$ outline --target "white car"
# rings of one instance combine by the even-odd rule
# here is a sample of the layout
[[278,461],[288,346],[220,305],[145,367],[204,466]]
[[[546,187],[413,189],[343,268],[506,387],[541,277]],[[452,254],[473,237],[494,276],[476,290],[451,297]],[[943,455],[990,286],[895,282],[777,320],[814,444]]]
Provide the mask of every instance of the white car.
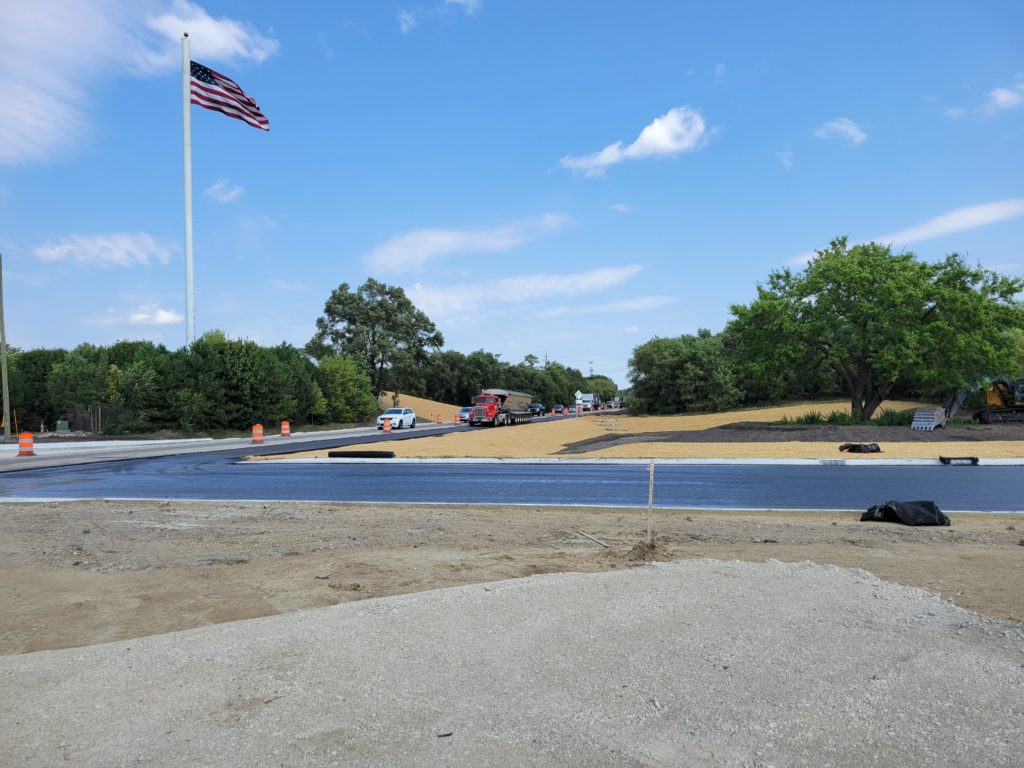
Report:
[[399,429],[403,427],[415,428],[416,424],[416,415],[413,409],[409,408],[396,408],[389,408],[377,417],[377,430],[383,430],[385,419],[391,419],[391,429]]

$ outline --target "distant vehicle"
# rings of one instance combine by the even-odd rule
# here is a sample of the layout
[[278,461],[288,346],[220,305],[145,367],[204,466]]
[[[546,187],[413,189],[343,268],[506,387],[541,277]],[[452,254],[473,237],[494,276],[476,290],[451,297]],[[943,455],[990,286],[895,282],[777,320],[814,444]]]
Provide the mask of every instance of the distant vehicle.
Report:
[[463,423],[468,423],[472,414],[473,410],[473,406],[468,406],[460,409],[458,413],[459,421]]
[[541,403],[529,403],[528,409],[533,416],[541,416],[545,415],[546,411],[545,406]]
[[391,429],[400,429],[404,427],[413,428],[416,426],[416,415],[413,409],[409,408],[389,408],[377,417],[377,430],[383,430],[385,419],[391,419]]
[[557,404],[552,407],[553,413],[557,414],[561,414],[565,412],[565,408],[562,404]]
[[484,389],[474,400],[474,406],[469,422],[471,426],[487,425],[496,426],[527,423],[532,420],[533,415],[529,408],[532,398],[531,394],[503,389]]

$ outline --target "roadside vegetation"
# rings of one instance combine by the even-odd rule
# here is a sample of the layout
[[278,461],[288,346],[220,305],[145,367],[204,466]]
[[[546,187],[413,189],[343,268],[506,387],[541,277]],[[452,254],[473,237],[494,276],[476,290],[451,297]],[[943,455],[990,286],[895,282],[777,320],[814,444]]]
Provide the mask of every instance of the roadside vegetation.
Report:
[[795,401],[848,398],[850,413],[810,414],[798,423],[909,423],[910,414],[876,413],[882,401],[900,398],[941,400],[966,381],[983,374],[1020,376],[1024,370],[1024,280],[969,265],[956,253],[935,264],[875,243],[852,245],[841,237],[819,252],[802,271],[777,270],[758,286],[753,302],[731,306],[732,319],[720,334],[701,329],[694,335],[651,339],[635,347],[629,363],[630,388],[622,393],[610,377],[591,374],[531,354],[513,364],[484,349],[467,353],[444,349],[444,336],[399,288],[370,278],[356,289],[344,282],[330,293],[311,339],[302,349],[286,343],[269,348],[210,330],[187,349],[170,350],[148,341],[121,341],[106,347],[83,344],[73,349],[11,350],[11,404],[20,429],[54,429],[59,419],[68,421],[70,428],[110,434],[140,434],[161,431],[216,434],[289,419],[295,427],[366,423],[378,413],[378,395],[388,391],[464,406],[483,388],[500,387],[527,392],[546,406],[575,403],[575,391],[594,393],[603,402],[623,396],[636,414],[710,412]]
[[[1020,301],[1024,280],[969,265],[956,253],[937,263],[921,262],[912,252],[893,253],[891,247],[872,243],[851,246],[841,237],[817,254],[799,273],[787,268],[772,272],[751,303],[731,307],[732,320],[719,335],[702,329],[695,335],[653,339],[637,347],[630,361],[631,396],[627,401],[633,412],[655,414],[725,410],[740,406],[830,398],[840,394],[850,400],[850,414],[822,417],[824,424],[834,418],[859,423],[872,419],[883,400],[898,398],[924,398],[939,401],[971,379],[986,374],[1020,376],[1024,369],[1024,310]],[[882,415],[889,424],[898,417]]]
[[427,316],[415,307],[402,290],[371,279],[354,291],[345,283],[331,293],[312,339],[304,349],[285,343],[269,348],[213,330],[204,334],[188,349],[171,350],[148,341],[120,341],[107,347],[83,344],[73,349],[10,350],[11,405],[18,429],[53,430],[61,419],[72,429],[116,435],[162,432],[214,435],[230,434],[258,423],[271,425],[287,418],[294,427],[367,423],[378,414],[378,395],[388,390],[456,405],[467,404],[484,387],[501,387],[529,392],[546,405],[573,403],[575,390],[597,393],[603,401],[615,398],[617,387],[608,376],[585,377],[579,370],[530,355],[514,365],[483,349],[469,354],[440,349],[444,339]]
[[833,411],[826,414],[816,410],[811,410],[802,415],[794,417],[784,417],[776,421],[763,423],[782,425],[827,425],[850,426],[868,424],[876,426],[909,426],[913,420],[913,410],[900,411],[883,407],[874,418],[864,420],[854,414],[847,411]]

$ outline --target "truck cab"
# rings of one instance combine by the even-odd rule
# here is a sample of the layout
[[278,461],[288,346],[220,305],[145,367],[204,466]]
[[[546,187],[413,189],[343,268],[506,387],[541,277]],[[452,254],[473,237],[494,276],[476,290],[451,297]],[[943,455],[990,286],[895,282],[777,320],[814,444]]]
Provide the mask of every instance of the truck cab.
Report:
[[473,426],[485,424],[492,426],[497,426],[527,423],[532,419],[528,406],[532,400],[532,396],[526,393],[502,389],[488,389],[481,392],[474,400],[474,406],[468,422]]

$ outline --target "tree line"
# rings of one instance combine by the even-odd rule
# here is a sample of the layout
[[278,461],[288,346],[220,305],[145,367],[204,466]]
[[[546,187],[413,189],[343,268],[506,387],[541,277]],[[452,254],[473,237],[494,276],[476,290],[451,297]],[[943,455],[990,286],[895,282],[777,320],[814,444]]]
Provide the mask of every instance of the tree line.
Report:
[[211,331],[196,340],[190,349],[171,350],[148,341],[120,341],[108,346],[83,344],[71,350],[57,349],[11,350],[10,357],[11,406],[20,430],[53,430],[60,419],[68,422],[70,429],[120,434],[170,430],[190,433],[245,429],[256,423],[273,424],[285,418],[298,425],[320,422],[356,422],[368,420],[376,413],[376,400],[372,395],[369,378],[355,361],[328,355],[316,366],[302,350],[288,344],[264,348],[251,341],[230,339],[220,331]]
[[[635,347],[629,362],[629,405],[638,413],[679,413],[844,394],[856,416],[869,419],[885,399],[901,396],[943,396],[978,375],[1019,375],[1024,368],[1024,281],[971,265],[955,253],[934,264],[876,243],[851,245],[839,237],[800,270],[779,269],[757,286],[754,301],[730,307],[732,318],[723,331],[652,339]],[[54,428],[58,420],[68,420],[70,428],[118,434],[165,430],[211,433],[288,419],[296,425],[364,423],[377,414],[380,394],[390,390],[457,405],[468,404],[482,388],[497,387],[526,391],[546,405],[575,403],[575,391],[592,392],[606,402],[620,394],[608,376],[584,376],[579,370],[530,355],[514,364],[482,349],[468,354],[444,349],[443,335],[400,289],[370,278],[356,289],[343,282],[328,298],[311,339],[302,349],[286,343],[268,348],[211,330],[186,349],[171,350],[148,341],[121,341],[105,347],[83,344],[73,349],[10,351],[11,404],[20,429]]]
[[636,347],[630,360],[631,407],[639,413],[680,413],[692,410],[710,411],[795,399],[842,395],[850,399],[852,413],[864,420],[871,418],[884,400],[904,395],[942,398],[978,375],[1020,375],[1024,370],[1024,308],[1020,300],[1024,280],[968,265],[963,257],[955,253],[936,263],[920,262],[912,252],[894,253],[891,247],[875,243],[849,245],[846,238],[836,238],[797,273],[788,268],[772,272],[751,303],[731,306],[732,319],[720,334],[701,329],[696,335],[653,339]]
[[10,401],[18,429],[40,431],[56,429],[58,421],[67,421],[69,429],[118,434],[137,434],[159,432],[213,433],[243,430],[256,423],[272,425],[286,418],[295,426],[366,423],[378,413],[378,395],[390,390],[457,405],[468,404],[482,388],[500,387],[525,391],[547,405],[573,403],[575,390],[597,393],[604,400],[615,398],[616,384],[606,376],[584,377],[580,371],[553,361],[542,366],[532,354],[516,365],[503,361],[495,354],[481,350],[468,354],[442,349],[443,338],[426,315],[416,308],[401,289],[371,279],[355,290],[344,283],[329,297],[313,337],[303,349],[286,343],[268,348],[247,340],[230,339],[221,331],[206,332],[191,347],[172,350],[148,341],[120,341],[108,346],[83,344],[73,349],[10,350]]

